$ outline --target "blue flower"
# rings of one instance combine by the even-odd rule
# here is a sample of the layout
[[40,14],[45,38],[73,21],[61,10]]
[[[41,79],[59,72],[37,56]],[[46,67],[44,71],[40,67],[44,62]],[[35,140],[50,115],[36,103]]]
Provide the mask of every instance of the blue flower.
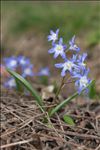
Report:
[[16,87],[16,83],[14,78],[10,78],[9,80],[4,83],[4,86],[7,88],[12,88]]
[[48,67],[47,67],[40,69],[40,70],[38,74],[40,76],[49,76],[50,75],[50,71]]
[[63,44],[63,40],[64,39],[60,38],[58,44],[56,44],[56,43],[52,45],[54,46],[50,49],[49,49],[48,53],[54,53],[54,58],[56,58],[60,55],[62,58],[66,58],[66,56],[65,51],[67,46]]
[[83,54],[78,56],[77,62],[79,66],[84,67],[82,68],[86,67],[86,66],[85,62],[84,62],[87,56],[87,53],[83,53]]
[[61,63],[55,64],[56,69],[57,68],[63,68],[61,74],[62,78],[63,77],[65,76],[67,71],[71,73],[72,75],[73,69],[77,68],[77,65],[75,64],[73,59],[68,60],[67,58],[66,58],[64,63]]
[[70,41],[69,42],[69,46],[70,44],[69,50],[73,50],[77,52],[81,50],[80,49],[75,43],[75,37],[74,35]]
[[23,77],[32,76],[34,75],[33,70],[33,65],[28,65],[30,66],[26,66],[22,68],[22,73],[23,71],[22,75]]
[[86,66],[85,62],[84,62],[87,56],[87,55],[88,54],[84,53],[81,55],[73,55],[73,58],[71,58],[75,61],[74,62],[77,66],[77,67],[73,69],[72,76],[73,78],[77,77],[77,75],[83,74],[84,70],[86,70]]
[[19,65],[26,66],[24,65],[29,65],[30,64],[30,60],[24,56],[18,56],[18,59],[17,57]]
[[15,70],[18,64],[17,59],[15,56],[11,56],[13,57],[4,58],[4,62],[7,68],[9,68],[13,70]]
[[[76,78],[78,79],[75,81],[75,86],[77,87],[79,95],[81,93],[83,89],[87,87],[88,83],[89,85],[91,81],[88,77],[89,69],[84,68],[84,69],[82,73],[83,74],[76,74],[75,77]],[[88,89],[84,90],[87,92],[88,92]]]
[[49,36],[48,34],[48,41],[52,41],[55,42],[58,38],[59,29],[57,29],[56,32],[52,31],[51,29],[50,34]]

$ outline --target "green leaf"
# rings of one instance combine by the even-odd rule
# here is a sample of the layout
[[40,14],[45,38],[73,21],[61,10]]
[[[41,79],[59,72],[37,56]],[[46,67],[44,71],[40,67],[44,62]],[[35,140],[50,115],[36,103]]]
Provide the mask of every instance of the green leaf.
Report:
[[[59,110],[66,105],[72,100],[79,95],[77,91],[76,93],[75,93],[71,96],[66,99],[59,104],[50,111],[49,114],[50,117]],[[90,87],[93,81],[90,81],[92,82],[88,85],[86,86],[88,87],[84,88],[82,92],[81,93],[85,90],[85,89]]]
[[77,91],[76,93],[75,93],[71,96],[67,98],[67,99],[63,101],[50,111],[49,116],[51,116],[56,112],[66,105],[73,99],[77,96],[79,95]]
[[7,68],[5,69],[14,77],[16,81],[23,85],[34,97],[42,112],[44,112],[42,107],[43,105],[42,99],[39,95],[36,90],[34,90],[30,83],[20,75],[14,71],[11,70]]
[[75,124],[73,120],[70,116],[66,115],[64,115],[63,118],[65,123],[70,124],[68,125],[73,125],[74,127]]
[[89,88],[89,98],[94,99],[96,97],[97,93],[96,92],[95,81],[94,79],[90,87]]
[[23,88],[21,83],[19,82],[17,78],[15,78],[16,86],[16,90],[20,92],[23,92]]

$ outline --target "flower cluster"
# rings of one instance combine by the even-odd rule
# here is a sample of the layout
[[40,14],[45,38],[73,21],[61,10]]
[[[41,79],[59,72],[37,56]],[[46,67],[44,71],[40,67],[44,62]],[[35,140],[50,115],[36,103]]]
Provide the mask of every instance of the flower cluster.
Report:
[[[56,31],[57,32],[52,31],[51,29],[50,34],[48,37],[48,41],[52,41],[52,48],[48,50],[48,53],[52,53],[55,55],[52,57],[57,58],[59,56],[61,56],[63,60],[63,62],[61,63],[55,64],[55,67],[58,68],[62,68],[61,74],[62,78],[63,76],[64,78],[69,71],[70,75],[72,76],[70,77],[75,79],[75,85],[77,89],[79,94],[81,93],[83,89],[87,87],[87,86],[91,81],[88,77],[89,69],[86,67],[85,60],[87,56],[86,52],[81,55],[79,54],[80,48],[75,42],[75,34],[69,42],[68,45],[63,44],[63,39],[62,37],[58,38],[59,30],[58,28]],[[67,53],[69,51],[73,52],[70,59],[69,57],[68,59]],[[85,90],[88,91],[88,89]]]
[[[26,77],[41,76],[49,76],[50,74],[49,68],[47,67],[41,68],[38,73],[35,73],[33,69],[34,69],[34,65],[32,63],[31,65],[30,59],[24,56],[18,56],[14,57],[16,56],[10,56],[12,57],[8,57],[4,58],[4,66],[10,69],[20,73],[22,77],[26,78]],[[4,84],[4,86],[8,88],[8,87],[11,88],[17,87],[16,86],[16,84],[14,78],[12,77],[13,78],[9,78]]]
[[37,75],[40,76],[50,76],[50,71],[48,67],[44,67],[46,68],[41,68]]

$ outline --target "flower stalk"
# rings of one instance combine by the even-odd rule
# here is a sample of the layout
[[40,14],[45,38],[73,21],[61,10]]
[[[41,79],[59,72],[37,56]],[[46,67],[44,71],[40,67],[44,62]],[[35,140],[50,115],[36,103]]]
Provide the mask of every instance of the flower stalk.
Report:
[[63,77],[60,85],[56,93],[55,98],[56,100],[58,96],[61,91],[62,88],[64,84],[64,81],[65,77]]

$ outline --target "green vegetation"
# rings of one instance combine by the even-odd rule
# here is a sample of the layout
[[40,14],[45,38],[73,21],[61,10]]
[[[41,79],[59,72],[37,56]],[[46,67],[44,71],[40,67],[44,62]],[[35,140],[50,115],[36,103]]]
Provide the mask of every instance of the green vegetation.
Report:
[[64,122],[70,125],[75,126],[74,120],[69,116],[68,115],[64,115],[63,118]]
[[78,34],[84,33],[86,38],[86,41],[89,41],[89,45],[96,44],[99,42],[100,34],[100,27],[99,29],[100,21],[100,12],[99,14],[100,7],[100,3],[98,2],[73,2],[75,1],[69,2],[42,2],[22,1],[6,1],[2,2],[2,16],[3,20],[7,19],[8,16],[8,28],[9,32],[15,34],[16,36],[16,33],[21,34],[26,31],[32,30],[36,31],[40,33],[44,33],[47,35],[50,29],[53,29],[60,28],[61,32],[61,34],[63,34],[65,39],[67,40],[74,34]]
[[41,98],[35,89],[33,89],[33,88],[29,82],[20,75],[17,73],[7,68],[7,70],[9,73],[10,74],[15,78],[17,86],[17,87],[16,91],[17,90],[20,92],[22,92],[22,90],[20,91],[20,88],[21,90],[23,85],[31,94],[32,94],[36,101],[36,102],[39,106],[42,112],[43,111],[44,112],[42,107],[43,105],[42,99]]
[[[46,111],[43,109],[43,102],[41,97],[36,90],[32,87],[30,83],[20,75],[14,71],[13,71],[8,68],[6,68],[6,69],[10,75],[14,77],[17,82],[15,83],[18,84],[17,87],[16,91],[17,89],[20,93],[21,92],[20,89],[21,89],[20,87],[24,86],[32,95],[35,99],[36,102],[40,108],[41,111],[44,112]],[[62,108],[67,105],[67,104],[73,100],[75,100],[76,97],[79,96],[79,93],[77,92],[75,93],[74,94],[70,96],[66,99],[53,108],[48,112],[49,117],[50,117],[52,116]],[[71,116],[64,116],[64,118],[63,118],[65,122],[68,122],[66,123],[74,125],[74,123],[72,119],[72,118],[69,117]],[[94,80],[93,80],[89,83],[91,84],[86,85],[88,86],[82,90],[81,95],[86,89],[87,88],[93,87],[92,86],[94,82]],[[18,88],[19,86],[19,90]],[[47,117],[48,119],[48,116]]]

